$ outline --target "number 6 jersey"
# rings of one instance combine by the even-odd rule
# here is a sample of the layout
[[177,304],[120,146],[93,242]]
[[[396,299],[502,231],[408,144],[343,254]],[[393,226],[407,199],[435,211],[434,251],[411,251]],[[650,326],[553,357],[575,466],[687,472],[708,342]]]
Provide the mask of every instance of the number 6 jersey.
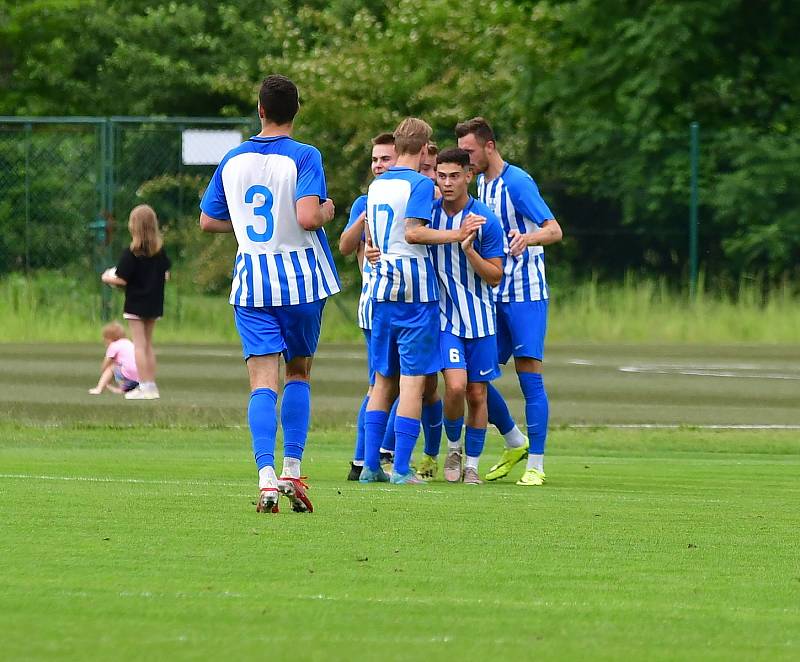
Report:
[[248,307],[283,306],[313,302],[338,292],[340,288],[333,259],[324,230],[306,231],[297,223],[296,201],[305,196],[317,196],[322,202],[328,197],[320,152],[315,147],[298,142],[287,136],[267,137],[254,136],[229,152],[219,164],[201,201],[200,209],[211,218],[231,221],[239,245],[234,265],[230,304]]

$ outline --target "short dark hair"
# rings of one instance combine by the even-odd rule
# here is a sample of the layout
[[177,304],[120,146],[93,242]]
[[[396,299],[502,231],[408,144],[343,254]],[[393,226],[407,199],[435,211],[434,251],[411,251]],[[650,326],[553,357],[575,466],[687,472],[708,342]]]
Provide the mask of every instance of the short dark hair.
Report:
[[455,128],[455,132],[456,138],[462,138],[469,134],[473,134],[483,146],[489,141],[496,142],[493,130],[489,123],[482,117],[475,117],[466,121],[458,123]]
[[375,136],[371,141],[373,146],[380,145],[394,145],[395,141],[394,136],[391,132],[383,132]]
[[449,148],[442,151],[438,154],[436,161],[437,165],[448,163],[456,164],[464,168],[468,168],[470,165],[470,157],[468,152],[462,149],[455,147],[457,148]]
[[429,156],[435,156],[439,153],[439,149],[435,142],[429,142],[427,151]]
[[266,119],[278,125],[283,125],[292,122],[299,109],[299,94],[296,85],[288,78],[282,75],[272,74],[263,80],[259,93],[259,101]]

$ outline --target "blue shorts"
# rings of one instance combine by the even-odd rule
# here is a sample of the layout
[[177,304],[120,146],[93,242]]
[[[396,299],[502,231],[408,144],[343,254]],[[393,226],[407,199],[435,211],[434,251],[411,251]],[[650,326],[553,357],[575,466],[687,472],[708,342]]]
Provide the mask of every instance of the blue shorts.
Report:
[[375,371],[371,357],[370,345],[371,341],[371,329],[362,329],[365,339],[366,343],[367,359],[369,382],[370,386],[374,386],[375,382]]
[[452,369],[466,369],[468,382],[488,382],[500,376],[499,366],[497,360],[497,350],[496,337],[492,335],[480,338],[462,338],[443,330],[440,334],[440,347],[443,370]]
[[496,302],[497,337],[498,359],[500,363],[505,364],[511,356],[544,360],[544,341],[546,332],[548,308],[548,300],[541,300],[529,302]]
[[125,392],[131,391],[139,385],[138,381],[130,380],[124,376],[120,367],[116,365],[113,368],[113,373],[117,384],[122,391]]
[[320,334],[322,314],[325,303],[325,298],[314,302],[284,306],[250,307],[234,306],[234,319],[242,344],[245,361],[252,356],[263,356],[282,352],[285,362],[299,356],[312,356],[316,351]]
[[407,376],[419,376],[438,373],[441,368],[439,345],[439,301],[425,303],[381,302],[375,301],[373,307],[373,325],[370,346],[370,353],[374,370],[387,378],[399,374]]

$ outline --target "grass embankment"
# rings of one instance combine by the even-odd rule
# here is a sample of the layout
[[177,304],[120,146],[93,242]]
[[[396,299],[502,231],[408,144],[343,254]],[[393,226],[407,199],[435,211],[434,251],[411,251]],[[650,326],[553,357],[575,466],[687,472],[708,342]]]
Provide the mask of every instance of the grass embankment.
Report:
[[[761,286],[744,281],[734,297],[699,289],[695,301],[689,302],[687,296],[668,287],[666,281],[640,280],[630,277],[622,283],[606,284],[595,281],[552,289],[548,342],[642,343],[796,343],[800,327],[800,294],[787,284],[763,294]],[[0,342],[40,341],[57,342],[95,341],[99,336],[101,301],[99,286],[49,272],[26,278],[14,275],[0,280]],[[165,314],[156,331],[158,342],[214,343],[238,341],[226,295],[206,296],[194,294],[178,278],[167,289]],[[362,340],[355,322],[356,295],[348,294],[335,296],[326,307],[323,326],[323,340],[329,342]],[[116,290],[112,295],[112,314],[121,317],[123,294]]]

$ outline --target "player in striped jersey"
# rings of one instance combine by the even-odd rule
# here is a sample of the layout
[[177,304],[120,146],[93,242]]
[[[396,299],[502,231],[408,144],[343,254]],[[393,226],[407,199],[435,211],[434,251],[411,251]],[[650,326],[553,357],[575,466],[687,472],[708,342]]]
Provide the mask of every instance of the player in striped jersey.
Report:
[[409,464],[419,431],[422,406],[433,400],[436,380],[425,379],[440,370],[437,277],[426,245],[465,240],[478,224],[465,224],[460,230],[438,231],[425,227],[430,221],[434,194],[432,181],[418,173],[431,135],[431,128],[421,120],[408,117],[394,132],[397,164],[375,180],[369,188],[367,208],[368,233],[380,253],[370,285],[370,293],[373,300],[373,327],[370,350],[377,378],[366,411],[366,443],[365,464],[360,481],[365,482],[385,482],[389,479],[379,465],[379,448],[386,428],[390,404],[399,388],[399,401],[395,427],[395,462],[391,482],[399,484],[419,482]]
[[[367,359],[369,371],[369,387],[358,414],[355,450],[347,480],[358,480],[364,463],[364,420],[366,408],[375,378],[369,353],[370,336],[372,327],[372,303],[368,289],[372,269],[369,262],[363,258],[365,245],[364,226],[366,214],[367,195],[361,195],[353,203],[350,211],[349,220],[339,240],[339,251],[346,256],[356,252],[362,276],[362,286],[358,306],[358,323],[364,334],[367,348]],[[397,158],[394,146],[394,137],[392,133],[384,132],[372,139],[371,170],[374,176],[378,177],[395,164]]]
[[[499,221],[491,210],[468,194],[468,186],[472,178],[469,154],[460,149],[448,149],[438,154],[436,176],[443,197],[435,202],[430,228],[438,230],[457,229],[474,218],[485,223],[462,242],[433,246],[431,250],[440,285],[440,349],[445,384],[444,425],[448,440],[448,452],[444,470],[445,479],[451,482],[463,480],[467,484],[479,484],[478,463],[485,441],[487,422],[487,384],[499,374],[495,333],[495,308],[492,288],[499,283],[503,272],[503,232]],[[427,452],[418,470],[420,475],[435,474],[436,456]],[[466,462],[462,472],[461,432],[464,422],[465,399],[469,403],[465,437]]]
[[504,364],[513,355],[521,389],[525,399],[526,419],[529,439],[525,440],[516,426],[500,393],[490,384],[488,395],[489,421],[496,425],[506,439],[506,447],[500,461],[491,468],[485,478],[492,480],[504,477],[517,462],[528,456],[527,467],[518,485],[543,485],[545,478],[543,462],[549,412],[549,405],[542,378],[542,366],[549,294],[546,282],[543,247],[560,241],[563,235],[560,225],[542,198],[534,181],[525,171],[504,161],[497,149],[494,133],[485,118],[477,117],[457,125],[455,131],[459,146],[469,152],[472,165],[478,174],[478,196],[502,221],[507,252],[503,277],[496,291],[498,360]]
[[[316,148],[291,139],[294,118],[299,108],[298,91],[292,80],[273,74],[263,81],[259,94],[260,133],[229,152],[220,163],[202,199],[200,225],[206,232],[234,232],[238,243],[230,300],[249,375],[251,388],[248,417],[259,478],[258,512],[278,512],[278,494],[286,495],[296,512],[313,511],[299,472],[310,418],[310,370],[319,335],[325,298],[339,291],[338,277],[322,225],[334,218],[334,205],[328,197],[321,156]],[[285,383],[281,408],[281,421],[284,437],[284,462],[280,480],[274,472],[274,459],[277,424],[276,411],[280,356],[282,352],[285,360]]]

